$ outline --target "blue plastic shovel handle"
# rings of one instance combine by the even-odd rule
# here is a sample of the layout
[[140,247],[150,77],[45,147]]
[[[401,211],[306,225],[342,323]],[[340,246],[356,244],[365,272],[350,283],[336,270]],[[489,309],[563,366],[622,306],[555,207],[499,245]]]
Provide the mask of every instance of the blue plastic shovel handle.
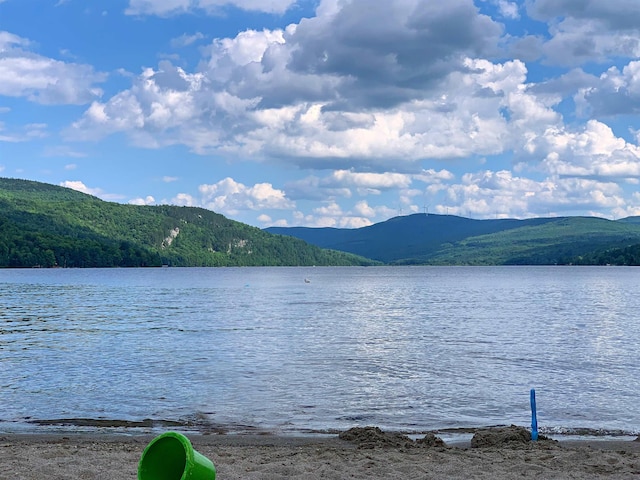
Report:
[[537,418],[536,408],[535,389],[531,389],[530,394],[530,400],[532,416],[531,427],[532,428],[531,437],[532,441],[537,441],[538,437],[538,433]]

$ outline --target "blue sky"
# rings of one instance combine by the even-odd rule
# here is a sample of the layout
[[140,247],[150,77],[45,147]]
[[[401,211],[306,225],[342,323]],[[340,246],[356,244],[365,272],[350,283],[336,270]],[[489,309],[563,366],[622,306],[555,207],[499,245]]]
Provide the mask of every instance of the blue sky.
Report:
[[613,219],[640,214],[640,3],[636,0],[396,0],[0,0],[0,176],[30,179],[70,187],[110,201],[139,204],[171,204],[203,207],[252,225],[361,227],[410,213],[454,214],[474,218],[523,218],[553,215],[593,215]]

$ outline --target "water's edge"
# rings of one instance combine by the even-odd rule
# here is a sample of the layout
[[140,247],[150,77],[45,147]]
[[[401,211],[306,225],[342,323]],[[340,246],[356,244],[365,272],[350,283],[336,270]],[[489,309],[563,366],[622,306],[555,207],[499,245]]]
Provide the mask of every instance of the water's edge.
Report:
[[[189,420],[183,421],[156,419],[133,420],[77,418],[66,418],[64,419],[44,419],[7,422],[0,420],[0,434],[76,434],[80,433],[91,434],[106,434],[129,435],[156,434],[169,430],[187,434],[208,435],[227,435],[308,436],[319,437],[337,435],[345,430],[335,429],[302,429],[276,430],[247,425],[217,425],[203,420],[197,421]],[[557,440],[565,439],[576,440],[612,439],[621,440],[634,440],[640,436],[640,432],[612,429],[547,427],[539,427],[539,433]],[[392,431],[416,439],[432,432],[448,442],[468,441],[477,431],[510,426],[507,424],[466,427],[441,428],[429,430],[416,430]],[[526,428],[529,426],[519,425]]]

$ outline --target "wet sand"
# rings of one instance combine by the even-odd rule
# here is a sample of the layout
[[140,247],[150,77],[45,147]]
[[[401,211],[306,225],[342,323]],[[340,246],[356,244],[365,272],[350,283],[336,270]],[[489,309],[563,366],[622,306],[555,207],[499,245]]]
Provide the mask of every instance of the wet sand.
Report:
[[[316,478],[339,479],[509,479],[516,478],[559,479],[626,479],[640,477],[640,441],[557,441],[545,439],[534,442],[526,439],[519,426],[476,433],[471,442],[448,446],[432,434],[416,440],[368,427],[363,429],[352,429],[338,436],[298,437],[267,435],[187,435],[196,449],[214,462],[219,480],[246,479],[301,479]],[[155,436],[96,434],[0,434],[0,479],[24,480],[59,479],[136,479],[138,462],[145,447]]]

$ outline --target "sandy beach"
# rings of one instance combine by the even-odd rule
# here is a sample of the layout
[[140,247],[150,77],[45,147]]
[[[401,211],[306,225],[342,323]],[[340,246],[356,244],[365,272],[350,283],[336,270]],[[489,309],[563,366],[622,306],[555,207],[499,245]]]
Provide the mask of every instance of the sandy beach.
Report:
[[[447,445],[432,434],[416,440],[368,427],[349,430],[340,435],[324,437],[295,437],[268,435],[188,435],[195,449],[213,461],[216,467],[218,479],[304,479],[308,478],[361,479],[381,478],[390,479],[509,479],[513,478],[566,479],[602,478],[613,479],[627,479],[640,476],[640,441],[614,441],[606,440],[559,442],[547,439],[536,442],[525,441],[522,427],[511,427],[478,433],[466,444]],[[136,479],[138,462],[145,447],[155,436],[143,435],[80,434],[0,434],[0,479],[24,480],[59,479]]]

